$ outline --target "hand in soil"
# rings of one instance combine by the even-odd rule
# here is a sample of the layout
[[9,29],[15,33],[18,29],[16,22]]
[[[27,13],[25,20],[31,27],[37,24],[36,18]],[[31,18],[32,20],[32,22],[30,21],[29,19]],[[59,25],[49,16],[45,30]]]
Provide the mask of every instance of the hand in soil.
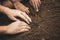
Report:
[[15,34],[28,31],[31,29],[28,24],[24,23],[26,22],[20,21],[19,20],[17,21],[12,23],[6,27],[4,28],[6,28],[6,32],[4,33],[9,34]]
[[23,19],[29,24],[31,22],[31,18],[24,12],[17,10],[11,9],[7,9],[7,12],[6,13],[8,17],[12,20],[19,20],[14,17],[17,16]]
[[15,2],[14,5],[15,8],[22,11],[27,13],[28,15],[29,13],[29,8],[25,6],[21,3],[19,2]]
[[40,0],[31,0],[29,1],[30,3],[38,13],[39,9],[41,2]]

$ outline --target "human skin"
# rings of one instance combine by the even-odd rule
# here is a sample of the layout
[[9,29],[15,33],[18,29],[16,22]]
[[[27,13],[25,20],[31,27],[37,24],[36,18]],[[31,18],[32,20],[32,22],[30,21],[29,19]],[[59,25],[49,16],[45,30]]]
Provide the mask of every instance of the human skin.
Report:
[[28,15],[30,13],[29,10],[30,9],[21,3],[22,0],[11,0],[14,5],[14,7],[18,10],[20,10],[27,13]]
[[17,16],[23,19],[29,24],[31,22],[32,22],[30,17],[24,12],[21,11],[8,8],[1,5],[0,6],[0,12],[2,12],[6,14],[11,20],[16,20],[14,21],[19,20],[14,17]]
[[24,22],[17,20],[19,21],[17,21],[5,26],[0,26],[0,33],[5,34],[17,34],[22,32],[26,32],[30,30],[31,28]]
[[[26,22],[20,21],[21,20],[17,21],[18,19],[15,18],[15,16],[21,17],[23,19],[28,23],[32,22],[31,21],[31,20],[28,15],[24,12],[21,11],[8,8],[1,5],[0,6],[0,12],[2,12],[6,14],[11,20],[15,20],[16,22],[11,23],[10,25],[4,26],[0,26],[0,32],[2,32],[3,34],[3,32],[7,34],[14,34],[23,32],[28,31],[29,31],[30,27],[29,28],[28,24],[24,23]],[[13,29],[13,30],[12,31],[12,29]]]
[[11,8],[13,7],[13,3],[9,0],[6,1],[4,1],[4,2],[0,4],[6,7]]
[[28,14],[30,13],[29,10],[30,9],[21,3],[22,0],[8,0],[3,3],[2,4],[3,6],[11,8],[14,6],[15,9],[22,11]]
[[39,11],[40,4],[41,6],[41,1],[39,0],[29,0],[29,1],[31,5],[31,7],[32,5],[37,12]]
[[[12,8],[13,6],[18,10],[20,10],[27,13],[28,15],[30,13],[29,8],[22,4],[21,1],[23,0],[8,0],[5,2],[1,4],[4,5],[4,6]],[[29,1],[31,5],[32,7],[33,5],[33,7],[36,11],[37,13],[39,10],[39,8],[41,4],[41,1],[39,0],[29,0]]]
[[[28,31],[29,31],[30,27],[28,26],[29,25],[24,22],[20,21],[21,20],[17,21],[18,19],[15,18],[15,16],[21,17],[23,19],[28,23],[32,22],[31,21],[31,20],[28,15],[27,16],[25,12],[21,12],[21,11],[8,8],[1,5],[0,6],[0,12],[2,12],[6,14],[11,20],[15,20],[16,22],[11,23],[10,25],[4,26],[0,26],[0,32],[2,32],[3,34],[3,32],[7,34],[14,34],[23,32]],[[13,29],[13,30],[12,31],[12,29]]]
[[[12,0],[12,1],[14,4],[15,8],[25,12],[28,13],[29,13],[29,9],[28,11],[29,8],[25,6],[20,2],[19,1],[21,0]],[[29,0],[30,3],[37,12],[39,11],[39,8],[41,4],[41,1],[39,0]]]

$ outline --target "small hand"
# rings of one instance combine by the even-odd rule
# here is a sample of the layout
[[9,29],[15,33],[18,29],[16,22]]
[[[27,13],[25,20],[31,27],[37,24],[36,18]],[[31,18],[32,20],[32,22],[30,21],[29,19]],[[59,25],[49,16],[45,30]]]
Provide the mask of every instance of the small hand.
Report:
[[21,17],[23,19],[28,23],[31,22],[31,18],[24,12],[18,10],[10,9],[6,12],[6,13],[8,17],[12,20],[19,20],[14,17],[16,16]]
[[12,23],[6,27],[6,32],[4,33],[9,34],[15,34],[23,32],[29,31],[29,29],[32,29],[28,26],[29,25],[25,23],[25,22],[17,20],[17,21]]
[[18,10],[20,10],[27,13],[28,15],[29,13],[29,8],[24,5],[20,2],[19,1],[14,3],[14,7]]
[[38,13],[39,9],[41,2],[40,0],[30,0],[30,3]]

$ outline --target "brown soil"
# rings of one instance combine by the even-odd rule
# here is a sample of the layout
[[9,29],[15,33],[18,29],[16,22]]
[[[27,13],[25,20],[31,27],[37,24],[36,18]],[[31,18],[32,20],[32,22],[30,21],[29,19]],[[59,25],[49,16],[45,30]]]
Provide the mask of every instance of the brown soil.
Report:
[[[59,2],[60,0],[42,0],[42,3],[40,8],[40,12],[36,13],[38,12],[34,12],[36,11],[28,4],[30,3],[25,4],[30,8],[31,13],[28,15],[31,17],[32,21],[33,21],[30,25],[32,29],[28,32],[23,33],[16,35],[0,35],[0,40],[60,40],[60,24],[59,26],[60,22],[60,19],[59,21],[60,15],[60,6]],[[6,15],[0,14],[0,25],[6,25],[12,22]],[[2,15],[3,15],[3,16],[2,17]]]

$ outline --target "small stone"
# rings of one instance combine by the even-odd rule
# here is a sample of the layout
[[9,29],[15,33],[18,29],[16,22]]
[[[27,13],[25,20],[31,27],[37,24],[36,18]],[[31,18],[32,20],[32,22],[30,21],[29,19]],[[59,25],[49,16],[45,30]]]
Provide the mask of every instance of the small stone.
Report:
[[48,11],[50,11],[49,9]]

